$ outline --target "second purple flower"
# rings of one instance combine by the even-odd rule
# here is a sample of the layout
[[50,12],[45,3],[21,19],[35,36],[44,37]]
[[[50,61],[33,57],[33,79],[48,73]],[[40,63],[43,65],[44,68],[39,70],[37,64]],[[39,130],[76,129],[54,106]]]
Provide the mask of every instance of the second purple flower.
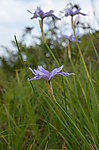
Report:
[[71,16],[73,17],[74,16],[78,14],[80,14],[84,16],[88,15],[79,11],[82,9],[80,8],[74,11],[73,10],[72,8],[68,8],[66,11],[65,15],[66,17]]

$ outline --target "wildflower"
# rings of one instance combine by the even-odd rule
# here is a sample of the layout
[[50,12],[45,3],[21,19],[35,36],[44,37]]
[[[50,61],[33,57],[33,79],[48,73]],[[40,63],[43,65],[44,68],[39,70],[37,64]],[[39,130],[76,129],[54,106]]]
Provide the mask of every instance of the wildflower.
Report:
[[33,13],[31,11],[27,10],[32,14],[33,14],[33,18],[32,16],[31,19],[38,18],[38,17],[42,19],[40,20],[42,20],[47,17],[51,17],[56,20],[62,20],[53,14],[53,12],[55,11],[51,10],[45,13],[44,12],[40,7],[37,7],[36,11]]
[[79,11],[82,9],[80,8],[74,11],[73,10],[72,8],[68,8],[66,11],[65,15],[66,17],[69,16],[73,17],[74,16],[78,14],[80,14],[84,16],[88,15],[86,14],[85,14]]
[[49,71],[44,69],[42,66],[38,66],[38,69],[36,70],[34,69],[33,71],[29,66],[30,71],[35,75],[34,77],[30,79],[28,77],[28,81],[33,80],[39,80],[41,78],[46,79],[50,84],[51,79],[58,75],[67,76],[74,75],[74,73],[69,73],[61,72],[61,71],[63,67],[63,64],[61,67],[57,68],[56,68],[49,73]]
[[[73,34],[69,36],[67,35],[62,35],[61,39],[62,38],[65,38],[72,42],[76,43],[76,40],[74,34]],[[80,42],[79,38],[78,41],[79,42]]]

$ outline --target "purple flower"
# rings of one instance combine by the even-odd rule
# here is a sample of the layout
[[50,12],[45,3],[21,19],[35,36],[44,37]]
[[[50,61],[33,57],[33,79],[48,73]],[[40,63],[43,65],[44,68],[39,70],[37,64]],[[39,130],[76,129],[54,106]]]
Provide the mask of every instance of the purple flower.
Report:
[[65,16],[67,17],[68,16],[72,16],[72,17],[78,14],[80,14],[84,16],[88,15],[86,14],[85,14],[79,11],[82,9],[80,8],[74,11],[73,10],[72,8],[68,8],[66,11]]
[[[62,38],[65,38],[72,42],[76,43],[76,40],[74,34],[73,34],[69,36],[67,35],[62,35],[61,39]],[[80,43],[80,40],[77,41]]]
[[36,70],[34,69],[33,71],[29,66],[30,71],[34,74],[34,77],[30,79],[28,77],[28,81],[33,80],[39,80],[41,78],[45,79],[50,82],[51,79],[58,75],[67,76],[74,75],[74,73],[69,73],[61,72],[61,71],[63,67],[63,64],[61,67],[57,68],[56,68],[49,73],[49,71],[44,69],[42,66],[38,66],[38,69]]
[[55,11],[51,10],[45,13],[44,12],[40,7],[37,7],[36,11],[33,13],[31,11],[27,10],[32,14],[33,14],[33,18],[32,16],[31,19],[38,18],[38,17],[42,19],[42,20],[47,17],[51,17],[57,20],[62,20],[53,14],[53,12]]

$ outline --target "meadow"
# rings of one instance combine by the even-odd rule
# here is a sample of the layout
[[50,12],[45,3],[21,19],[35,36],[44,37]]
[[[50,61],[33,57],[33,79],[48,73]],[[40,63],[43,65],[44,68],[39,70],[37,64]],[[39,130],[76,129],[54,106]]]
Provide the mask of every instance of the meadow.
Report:
[[[42,35],[39,39],[39,44],[35,43],[34,45],[26,46],[23,41],[18,41],[17,37],[15,34],[13,44],[16,49],[15,55],[9,52],[9,57],[6,61],[6,58],[1,58],[0,81],[0,150],[45,150],[99,150],[99,68],[99,50],[98,46],[99,42],[99,31],[88,32],[80,37],[80,40],[76,35],[76,30],[73,18],[75,14],[71,14],[70,11],[64,16],[66,17],[71,16],[71,26],[73,34],[72,36],[64,36],[58,38],[57,35],[56,21],[59,19],[50,12],[44,15],[40,9],[36,15],[32,19],[40,17],[39,21]],[[37,75],[33,74],[29,68],[30,67],[33,69],[37,69],[38,66],[41,66],[50,72],[54,70],[53,74],[51,79],[47,78],[39,71]],[[50,23],[48,31],[44,32],[44,24],[45,17],[49,17],[49,16],[53,18]],[[53,69],[58,68],[63,65],[62,72],[67,73],[74,73],[69,76],[63,75],[55,70]],[[85,17],[83,13],[82,14],[78,11],[76,15],[82,15]],[[26,79],[33,78],[33,80],[29,81]],[[34,76],[39,79],[35,80]],[[57,72],[55,75],[55,71]]]

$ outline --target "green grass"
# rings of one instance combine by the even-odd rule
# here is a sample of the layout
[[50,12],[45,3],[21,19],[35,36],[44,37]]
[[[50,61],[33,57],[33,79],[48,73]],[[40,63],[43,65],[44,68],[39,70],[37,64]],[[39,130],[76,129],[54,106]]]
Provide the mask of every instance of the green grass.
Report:
[[[21,50],[19,46],[18,48],[20,57],[24,67],[20,71],[16,70],[16,76],[8,81],[6,75],[2,73],[1,75],[2,79],[0,85],[3,85],[2,89],[5,89],[1,97],[0,104],[0,149],[6,150],[7,148],[15,150],[21,149],[34,150],[38,149],[45,150],[55,150],[53,149],[62,150],[99,150],[99,97],[99,88],[98,90],[99,76],[98,65],[96,62],[90,61],[85,60],[85,55],[83,55],[78,44],[78,51],[80,52],[79,59],[74,64],[74,59],[68,60],[68,66],[66,65],[64,59],[64,71],[74,72],[75,76],[66,77],[56,76],[52,81],[52,85],[54,94],[56,101],[49,95],[45,80],[41,79],[37,81],[28,82],[27,77],[31,75],[21,56]],[[98,62],[98,53],[91,38],[93,48],[93,52],[96,56]],[[50,67],[50,62],[49,64],[50,68],[53,69],[54,65]],[[16,43],[18,47],[17,38]],[[56,61],[56,57],[54,56],[54,57]],[[71,52],[72,54],[72,47]]]

